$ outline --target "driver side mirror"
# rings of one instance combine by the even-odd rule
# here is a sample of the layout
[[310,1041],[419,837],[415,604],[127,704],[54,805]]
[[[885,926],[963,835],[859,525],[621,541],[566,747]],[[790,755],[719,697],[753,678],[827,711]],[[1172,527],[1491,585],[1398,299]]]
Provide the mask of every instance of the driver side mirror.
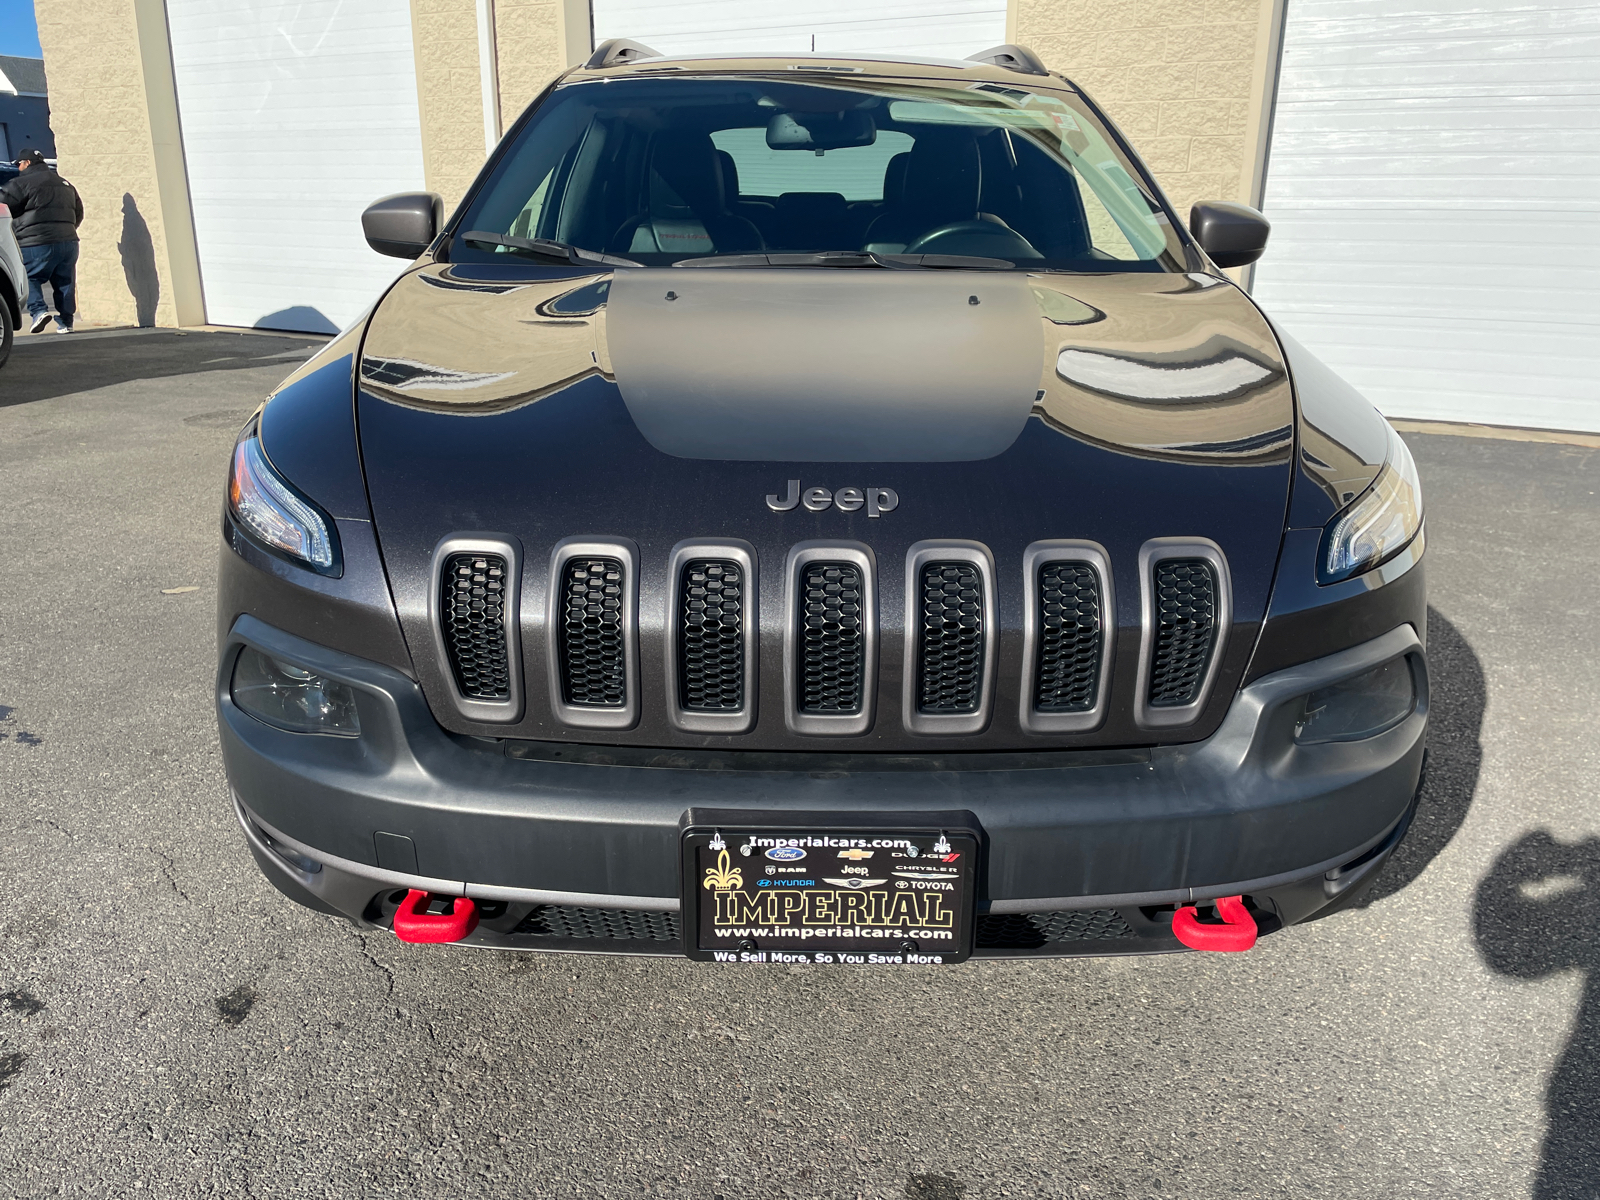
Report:
[[434,240],[443,221],[443,200],[438,194],[423,192],[391,194],[375,202],[363,212],[361,220],[364,235],[370,247],[380,254],[411,260],[419,257]]
[[1261,257],[1266,247],[1271,227],[1261,212],[1246,205],[1228,202],[1202,202],[1191,207],[1190,229],[1196,241],[1218,267],[1225,268],[1248,265]]

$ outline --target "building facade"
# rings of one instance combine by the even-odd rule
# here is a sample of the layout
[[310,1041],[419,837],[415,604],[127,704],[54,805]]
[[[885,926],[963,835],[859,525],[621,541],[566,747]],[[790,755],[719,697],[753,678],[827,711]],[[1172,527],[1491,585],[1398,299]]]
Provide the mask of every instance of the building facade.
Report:
[[26,151],[38,150],[48,158],[55,158],[55,144],[50,128],[46,78],[42,59],[0,55],[0,161],[13,161]]
[[425,187],[457,202],[499,134],[554,77],[607,37],[628,36],[668,53],[725,50],[905,53],[957,58],[1001,42],[1021,42],[1090,93],[1130,137],[1181,214],[1197,199],[1236,200],[1262,207],[1276,227],[1269,253],[1246,280],[1278,320],[1393,415],[1600,431],[1600,288],[1593,283],[1600,181],[1600,59],[1591,0],[1557,0],[1534,11],[1505,0],[888,0],[865,6],[832,0],[265,0],[37,0],[41,40],[51,75],[59,162],[86,199],[79,302],[87,321],[175,325],[212,324],[333,331],[356,317],[397,270],[361,242],[358,214],[377,195]]

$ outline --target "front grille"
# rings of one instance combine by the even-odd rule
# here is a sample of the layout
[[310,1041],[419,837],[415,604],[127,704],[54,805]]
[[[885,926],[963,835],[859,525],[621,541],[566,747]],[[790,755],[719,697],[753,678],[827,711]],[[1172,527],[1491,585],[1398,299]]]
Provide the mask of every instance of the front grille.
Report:
[[1180,707],[1194,702],[1206,675],[1215,639],[1216,613],[1216,571],[1211,563],[1203,559],[1169,559],[1155,565],[1155,630],[1148,699],[1151,708]]
[[510,668],[507,652],[505,617],[507,578],[506,559],[494,554],[458,553],[447,556],[442,568],[440,605],[442,633],[451,670],[461,695],[472,700],[497,701],[510,699]]
[[1034,708],[1047,713],[1086,712],[1094,708],[1097,698],[1104,636],[1098,575],[1089,564],[1081,562],[1050,562],[1040,566],[1037,581],[1038,592],[1039,634]]
[[985,641],[983,580],[978,566],[970,561],[930,562],[923,567],[919,588],[918,685],[918,708],[923,713],[970,713],[977,710],[981,698]]
[[692,560],[684,565],[679,583],[680,614],[678,656],[680,706],[685,710],[703,712],[731,712],[744,708],[744,579],[739,563],[729,560]]
[[1135,937],[1134,931],[1116,909],[1097,909],[1019,914],[986,914],[978,916],[976,926],[976,946],[984,948],[1004,948],[1021,949],[1038,948],[1053,942],[1104,940]]
[[650,941],[676,941],[680,939],[679,915],[672,912],[548,905],[533,908],[513,931],[513,935],[563,938]]
[[611,557],[572,557],[562,565],[559,652],[563,698],[570,705],[594,708],[622,708],[626,698],[625,585],[622,561]]
[[807,714],[855,714],[862,710],[865,643],[862,572],[851,563],[817,561],[803,565],[801,578],[800,635],[797,703],[800,711]]

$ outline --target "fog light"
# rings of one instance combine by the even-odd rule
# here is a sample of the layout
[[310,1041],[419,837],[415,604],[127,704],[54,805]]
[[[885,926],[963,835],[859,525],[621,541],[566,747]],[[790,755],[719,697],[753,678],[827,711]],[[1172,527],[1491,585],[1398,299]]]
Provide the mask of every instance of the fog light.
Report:
[[240,654],[233,673],[230,692],[236,706],[262,722],[290,732],[359,737],[360,726],[352,688],[247,647]]
[[1409,658],[1399,658],[1358,676],[1312,693],[1303,698],[1303,710],[1296,722],[1295,739],[1300,745],[1357,740],[1375,736],[1399,725],[1416,706],[1416,689]]

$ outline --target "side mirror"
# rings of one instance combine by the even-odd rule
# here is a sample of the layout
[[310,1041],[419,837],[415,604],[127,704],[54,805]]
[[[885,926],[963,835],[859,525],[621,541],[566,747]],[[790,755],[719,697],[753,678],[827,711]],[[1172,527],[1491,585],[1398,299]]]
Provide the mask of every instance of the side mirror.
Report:
[[406,259],[415,259],[423,253],[435,238],[443,220],[443,203],[441,197],[434,193],[415,192],[390,195],[373,203],[362,214],[362,229],[369,246],[379,254]]
[[1258,210],[1245,205],[1227,202],[1205,202],[1196,204],[1191,209],[1190,230],[1200,246],[1218,267],[1227,268],[1247,265],[1259,259],[1266,248],[1271,225]]

